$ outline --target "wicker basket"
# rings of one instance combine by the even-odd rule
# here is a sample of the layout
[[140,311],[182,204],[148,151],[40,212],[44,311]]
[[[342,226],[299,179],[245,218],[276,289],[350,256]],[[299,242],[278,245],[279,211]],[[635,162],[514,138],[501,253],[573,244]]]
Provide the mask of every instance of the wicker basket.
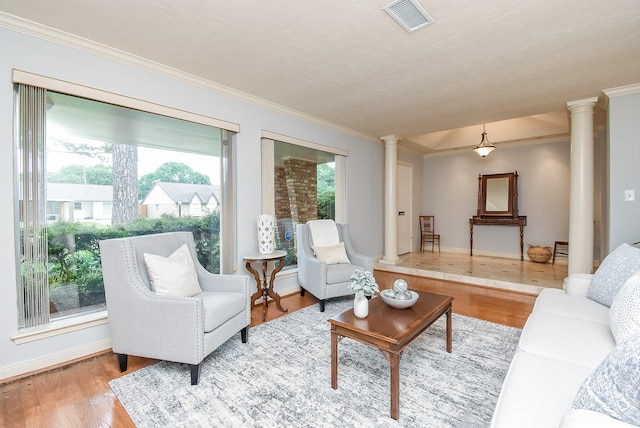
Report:
[[545,263],[549,261],[552,255],[552,251],[550,247],[536,246],[529,244],[529,248],[527,252],[528,257],[533,261],[539,263]]

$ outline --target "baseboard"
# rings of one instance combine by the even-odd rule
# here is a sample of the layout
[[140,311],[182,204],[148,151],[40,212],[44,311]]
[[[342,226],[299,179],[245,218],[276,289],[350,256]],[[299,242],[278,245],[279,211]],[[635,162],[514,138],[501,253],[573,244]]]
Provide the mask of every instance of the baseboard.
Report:
[[68,364],[75,361],[83,359],[89,356],[109,350],[112,346],[111,339],[109,338],[103,340],[54,354],[35,359],[10,366],[0,368],[0,383],[4,383],[13,379],[22,377],[49,369]]

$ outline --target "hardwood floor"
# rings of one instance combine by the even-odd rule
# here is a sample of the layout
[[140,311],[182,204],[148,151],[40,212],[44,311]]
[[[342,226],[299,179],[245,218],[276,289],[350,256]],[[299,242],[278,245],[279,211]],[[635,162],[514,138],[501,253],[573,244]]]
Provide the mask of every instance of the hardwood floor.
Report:
[[375,277],[380,289],[393,288],[393,282],[400,277],[406,280],[410,289],[427,291],[455,297],[453,304],[453,312],[463,315],[477,318],[518,328],[522,328],[533,307],[537,295],[518,291],[508,290],[444,280],[435,280],[427,277],[375,270]]
[[[119,372],[115,354],[108,352],[94,356],[73,364],[36,374],[1,385],[2,397],[2,407],[0,411],[0,427],[37,427],[41,428],[56,427],[70,428],[75,427],[89,428],[98,427],[134,427],[133,423],[109,386],[108,382],[123,375]],[[476,287],[450,281],[441,281],[422,277],[404,276],[409,283],[410,287],[455,296],[453,312],[514,326],[521,327],[530,312],[535,296],[524,293],[491,290],[486,287]],[[317,303],[316,299],[308,293],[303,297],[297,294],[282,297],[282,305],[289,309],[289,313]],[[390,272],[374,271],[381,289],[390,287],[398,275]],[[129,369],[125,374],[155,363],[156,360],[129,356]],[[285,315],[270,303],[267,313],[266,322]],[[262,305],[252,309],[252,326],[262,323]]]

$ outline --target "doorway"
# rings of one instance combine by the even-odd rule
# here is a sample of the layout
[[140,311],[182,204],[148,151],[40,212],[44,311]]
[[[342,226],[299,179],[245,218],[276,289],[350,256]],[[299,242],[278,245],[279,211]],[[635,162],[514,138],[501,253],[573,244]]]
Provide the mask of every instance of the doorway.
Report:
[[412,248],[412,220],[413,216],[412,209],[412,186],[413,166],[411,163],[397,162],[397,209],[398,207],[397,220],[397,250],[399,255],[410,253]]

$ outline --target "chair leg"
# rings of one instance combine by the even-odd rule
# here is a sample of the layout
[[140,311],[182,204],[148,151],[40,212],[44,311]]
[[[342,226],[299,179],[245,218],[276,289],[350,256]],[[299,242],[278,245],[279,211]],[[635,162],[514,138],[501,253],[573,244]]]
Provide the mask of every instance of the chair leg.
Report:
[[128,366],[128,355],[124,354],[117,354],[119,365],[119,369],[121,373],[126,371]]
[[300,290],[300,294],[303,298],[305,295],[305,289],[301,287]]
[[319,302],[320,312],[324,312],[325,310],[325,304],[326,300],[322,299],[324,300],[319,300]]
[[199,364],[190,364],[191,384],[192,385],[198,385],[199,383],[201,368],[201,363]]
[[247,326],[241,330],[241,342],[243,343],[247,343],[248,339],[249,326]]

